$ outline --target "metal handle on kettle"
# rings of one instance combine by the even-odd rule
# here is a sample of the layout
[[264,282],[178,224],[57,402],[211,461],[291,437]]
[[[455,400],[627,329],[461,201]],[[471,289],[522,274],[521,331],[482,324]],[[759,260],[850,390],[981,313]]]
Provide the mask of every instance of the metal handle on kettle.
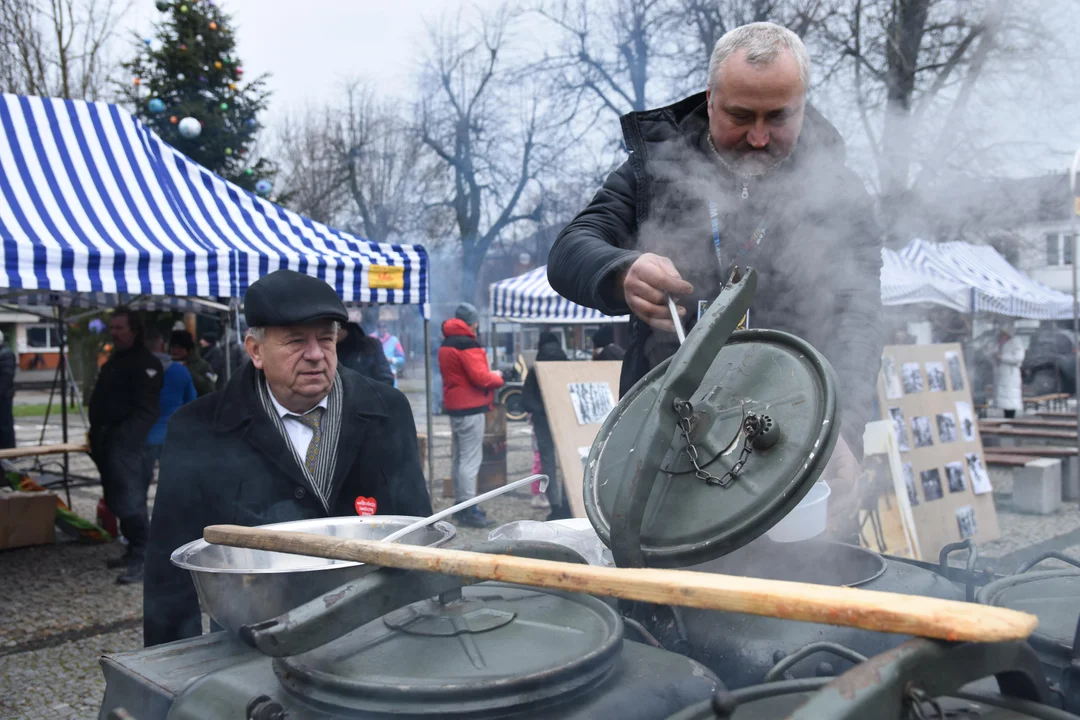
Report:
[[610,532],[612,554],[618,567],[645,567],[641,545],[641,526],[646,506],[664,457],[672,443],[672,433],[663,429],[676,427],[678,421],[674,405],[674,399],[688,400],[699,386],[712,362],[702,362],[700,358],[712,359],[720,352],[748,309],[756,293],[757,274],[749,267],[741,276],[737,267],[730,280],[673,356],[668,360],[655,403],[640,431],[635,449],[635,461],[630,479],[620,485],[613,507]]
[[[242,627],[240,631],[241,639],[264,654],[275,657],[293,656],[322,646],[352,630],[409,604],[456,591],[472,582],[467,578],[428,572],[380,568],[365,576],[349,582],[276,618]],[[462,546],[461,550],[587,564],[579,553],[565,546],[543,541],[501,540]]]
[[1066,563],[1078,568],[1080,568],[1080,560],[1060,552],[1056,551],[1048,551],[1021,564],[1012,575],[1019,575],[1025,573],[1031,569],[1037,564],[1049,559],[1055,559]]
[[867,661],[867,657],[845,646],[832,642],[822,641],[809,644],[795,651],[781,659],[765,676],[763,682],[767,683],[779,680],[794,665],[810,656],[820,652],[829,652],[836,656],[856,664]]
[[965,597],[967,602],[973,602],[975,598],[975,590],[973,580],[976,562],[978,558],[978,549],[976,544],[971,538],[967,538],[962,541],[948,544],[941,548],[939,555],[939,567],[940,573],[945,579],[949,577],[949,569],[948,558],[951,553],[957,550],[965,549],[969,551],[966,568],[967,575],[965,579]]
[[818,720],[827,717],[833,720],[861,720],[872,717],[878,720],[903,720],[912,704],[933,703],[934,699],[959,691],[964,685],[994,675],[1003,696],[1044,704],[1049,693],[1043,670],[1033,650],[1023,642],[979,643],[956,644],[924,639],[913,639],[848,671],[830,682],[790,716],[790,720]]

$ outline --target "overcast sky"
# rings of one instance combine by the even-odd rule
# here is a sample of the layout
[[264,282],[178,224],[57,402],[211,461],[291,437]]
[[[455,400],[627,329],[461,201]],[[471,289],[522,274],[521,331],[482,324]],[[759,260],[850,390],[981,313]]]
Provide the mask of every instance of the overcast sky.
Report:
[[[370,83],[383,94],[411,97],[419,57],[423,52],[427,35],[425,22],[437,22],[443,13],[453,13],[459,8],[496,8],[502,0],[307,0],[303,2],[284,2],[280,0],[224,0],[223,6],[234,18],[238,54],[244,65],[245,77],[255,77],[265,72],[271,74],[269,85],[273,93],[266,125],[273,127],[284,114],[304,109],[305,105],[332,102],[346,78],[353,76]],[[151,0],[136,0],[131,21],[141,35],[147,35],[159,14]]]
[[[300,3],[281,0],[222,0],[236,25],[238,49],[248,79],[269,72],[269,87],[273,93],[264,124],[272,129],[278,127],[284,116],[302,111],[308,105],[335,103],[344,79],[355,77],[372,85],[378,92],[408,100],[415,95],[415,77],[427,40],[427,24],[462,10],[466,13],[496,9],[504,0],[309,0]],[[1018,142],[1035,141],[1041,146],[1017,162],[1010,162],[1010,175],[1029,175],[1067,168],[1073,149],[1080,145],[1080,101],[1075,86],[1050,107],[1011,108],[1006,112],[996,112],[992,129],[1006,144],[1016,147]],[[1074,39],[1080,36],[1080,20],[1071,0],[1040,0],[1046,16],[1055,20],[1049,24]],[[125,23],[142,37],[150,35],[152,23],[160,16],[152,0],[136,0]],[[555,32],[539,23],[529,23],[524,29],[535,47],[553,46],[559,41]],[[831,117],[849,138],[858,131],[855,118]],[[1062,3],[1073,12],[1061,11]]]

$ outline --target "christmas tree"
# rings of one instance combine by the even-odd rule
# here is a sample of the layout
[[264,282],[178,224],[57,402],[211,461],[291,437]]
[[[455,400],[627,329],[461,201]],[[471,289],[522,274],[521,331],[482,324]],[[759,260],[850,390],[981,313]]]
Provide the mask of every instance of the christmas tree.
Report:
[[124,65],[133,78],[121,88],[137,116],[169,144],[203,166],[245,189],[269,196],[272,189],[271,180],[275,171],[269,160],[250,158],[259,126],[257,116],[265,107],[269,96],[263,76],[252,81],[243,81],[243,69],[235,53],[235,42],[230,17],[212,0],[159,0],[156,4],[164,19],[155,25],[155,37],[146,39],[136,58]]

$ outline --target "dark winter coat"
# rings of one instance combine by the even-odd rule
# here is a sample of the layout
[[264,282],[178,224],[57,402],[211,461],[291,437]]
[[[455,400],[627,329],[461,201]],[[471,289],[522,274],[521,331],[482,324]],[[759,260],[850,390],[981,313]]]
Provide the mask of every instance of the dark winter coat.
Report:
[[180,408],[171,419],[161,459],[160,474],[146,560],[144,598],[144,637],[147,647],[200,634],[200,616],[197,596],[188,572],[173,566],[168,558],[177,547],[201,537],[205,526],[222,523],[249,526],[330,516],[354,516],[357,496],[374,497],[377,513],[427,517],[432,511],[419,458],[413,412],[403,393],[363,377],[346,368],[339,369],[344,395],[337,461],[328,514],[296,461],[289,445],[260,404],[255,383],[261,376],[250,362],[221,390]]
[[[538,378],[535,369],[535,363],[527,375],[522,391],[522,400],[525,411],[532,414],[535,422],[538,416],[547,417],[540,391]],[[556,341],[542,344],[538,350],[535,362],[554,361],[567,361],[568,359],[560,344]]]
[[594,359],[598,361],[622,361],[625,356],[625,350],[616,344],[610,344],[605,346],[599,351]]
[[184,363],[190,374],[197,393],[199,397],[210,394],[216,390],[216,377],[211,365],[195,351],[190,351],[187,358]]
[[13,398],[15,374],[17,362],[15,354],[8,343],[0,343],[0,400],[9,401]]
[[338,366],[346,367],[366,377],[394,387],[394,375],[381,343],[376,339],[368,336],[358,323],[348,323],[345,327],[347,335],[337,346]]
[[[884,337],[880,301],[881,236],[874,219],[871,201],[858,177],[846,167],[843,142],[836,130],[809,105],[799,143],[790,157],[761,178],[739,178],[726,169],[708,146],[708,119],[703,92],[668,107],[626,115],[621,122],[630,158],[611,174],[587,207],[561,232],[549,256],[548,278],[555,291],[575,302],[612,315],[628,314],[628,306],[615,296],[615,278],[644,251],[669,257],[696,292],[684,300],[689,328],[697,319],[697,301],[715,299],[732,266],[753,267],[759,275],[757,295],[750,309],[750,327],[783,330],[808,340],[830,360],[840,377],[845,439],[859,453],[863,424],[870,419]],[[620,385],[621,394],[678,347],[674,334],[655,332],[634,316],[631,320]],[[723,268],[716,258],[709,201],[717,206]],[[759,245],[750,241],[759,226],[766,230]]]
[[504,385],[501,374],[490,371],[485,350],[479,343],[475,334],[464,321],[454,318],[444,322],[442,329],[444,340],[439,351],[438,360],[443,380],[443,402],[446,413],[452,416],[460,416],[485,413],[493,408],[494,390]]
[[114,352],[110,358],[100,369],[89,404],[89,413],[91,453],[100,466],[105,450],[114,446],[131,451],[141,451],[149,433],[159,416],[159,400],[163,379],[163,368],[161,363],[145,346],[141,338],[137,338],[135,343],[130,349]]
[[226,371],[225,354],[220,342],[208,347],[203,354],[203,358],[209,365],[212,371],[216,376],[216,380],[214,385],[215,389],[219,389],[223,388],[226,382]]

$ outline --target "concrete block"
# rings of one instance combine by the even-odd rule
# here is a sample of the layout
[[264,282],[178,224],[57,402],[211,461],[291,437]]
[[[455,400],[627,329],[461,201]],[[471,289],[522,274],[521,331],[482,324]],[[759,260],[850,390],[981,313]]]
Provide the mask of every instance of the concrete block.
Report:
[[1076,456],[1071,456],[1063,459],[1062,468],[1062,500],[1067,501],[1071,501],[1080,500],[1080,457]]
[[1024,467],[1016,468],[1014,476],[1012,503],[1019,512],[1044,515],[1053,513],[1061,509],[1062,485],[1062,464],[1060,459],[1038,458],[1027,463]]

